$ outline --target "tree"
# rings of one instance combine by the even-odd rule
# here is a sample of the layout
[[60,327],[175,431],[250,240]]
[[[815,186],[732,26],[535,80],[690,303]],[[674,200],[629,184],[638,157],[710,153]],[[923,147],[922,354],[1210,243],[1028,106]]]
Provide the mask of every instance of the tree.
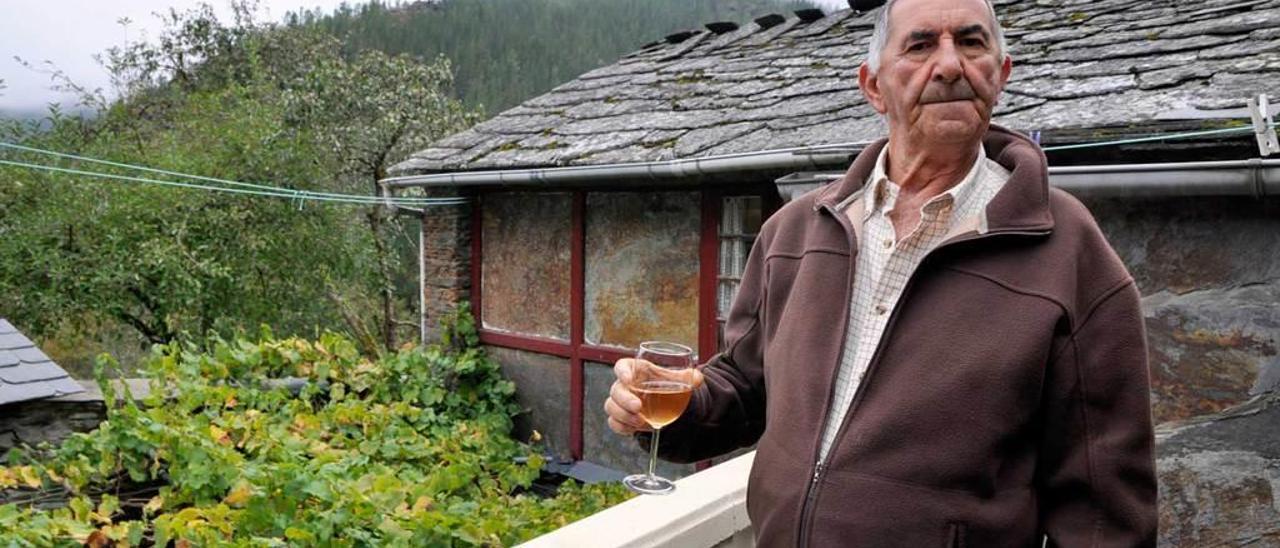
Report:
[[[363,188],[379,196],[382,190],[377,181],[386,177],[390,166],[431,142],[475,123],[477,116],[451,97],[452,73],[447,59],[439,57],[427,65],[407,56],[390,56],[378,51],[364,51],[349,60],[336,55],[326,56],[308,71],[298,84],[289,89],[285,100],[299,124],[312,128],[326,148],[339,162],[340,174],[356,188]],[[397,347],[397,325],[417,325],[398,320],[393,275],[397,259],[391,244],[393,233],[405,229],[399,219],[380,206],[367,209],[366,218],[374,244],[381,284],[381,334],[386,350]]]
[[[396,266],[388,234],[397,223],[375,208],[295,203],[291,201],[85,179],[0,167],[0,311],[27,330],[46,337],[67,331],[131,330],[143,342],[157,343],[272,324],[282,334],[312,334],[317,328],[340,328],[361,336],[360,318],[383,316],[379,329],[361,338],[368,351],[394,343],[394,314],[410,300],[388,295],[388,271]],[[96,91],[84,91],[83,103],[102,101],[94,117],[70,116],[52,109],[44,128],[6,125],[6,140],[121,162],[296,189],[366,194],[390,164],[425,140],[449,133],[471,120],[455,101],[443,99],[450,80],[447,61],[424,65],[408,57],[373,55],[344,60],[338,40],[314,29],[262,25],[252,21],[252,10],[239,3],[234,24],[221,24],[208,7],[165,15],[166,27],[156,43],[134,43],[110,50],[101,58],[123,96],[109,103]]]
[[292,15],[294,22],[319,27],[343,39],[348,54],[370,49],[396,54],[410,54],[428,58],[443,54],[450,58],[456,71],[458,96],[471,106],[482,106],[490,113],[500,112],[592,69],[613,62],[623,55],[673,32],[701,26],[712,21],[733,21],[745,24],[762,15],[815,7],[811,2],[795,0],[447,0],[427,2],[374,1],[344,5],[328,16],[317,11]]

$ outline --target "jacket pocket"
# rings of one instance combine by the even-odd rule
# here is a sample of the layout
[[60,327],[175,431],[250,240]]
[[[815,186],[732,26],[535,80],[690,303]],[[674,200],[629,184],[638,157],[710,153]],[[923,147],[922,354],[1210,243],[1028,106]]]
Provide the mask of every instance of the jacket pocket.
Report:
[[966,540],[967,534],[967,528],[965,523],[961,522],[949,522],[948,527],[945,548],[969,548]]

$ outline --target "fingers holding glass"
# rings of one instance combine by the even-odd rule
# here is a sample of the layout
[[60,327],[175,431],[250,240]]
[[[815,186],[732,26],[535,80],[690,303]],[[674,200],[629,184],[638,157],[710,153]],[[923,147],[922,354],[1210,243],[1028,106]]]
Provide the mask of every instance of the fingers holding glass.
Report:
[[[631,397],[639,400],[639,415],[647,425],[653,429],[648,473],[629,476],[624,479],[624,484],[634,491],[645,494],[667,494],[675,489],[674,483],[654,474],[657,450],[659,446],[661,428],[675,421],[684,411],[690,401],[696,373],[693,368],[693,351],[688,347],[673,343],[654,341],[642,343],[635,360],[620,360],[615,370],[620,380],[629,375],[625,390],[630,394],[623,395],[611,393],[610,401],[622,409],[635,405]],[[616,417],[611,413],[611,428],[614,419],[623,424],[626,417]],[[615,392],[622,380],[615,384]],[[606,403],[607,412],[610,406]]]

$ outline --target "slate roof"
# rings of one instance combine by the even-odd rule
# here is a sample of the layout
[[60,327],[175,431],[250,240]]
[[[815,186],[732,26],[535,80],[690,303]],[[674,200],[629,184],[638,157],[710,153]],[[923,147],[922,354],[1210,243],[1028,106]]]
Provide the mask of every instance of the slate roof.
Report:
[[[784,16],[772,15],[741,26],[722,23],[669,36],[466,130],[437,142],[392,169],[398,175],[453,171],[645,162],[833,143],[865,142],[884,135],[882,123],[856,88],[856,71],[863,58],[876,12],[856,13],[849,9],[825,15],[815,9]],[[1040,131],[1046,143],[1086,141],[1096,128],[1221,127],[1223,117],[1247,118],[1246,97],[1280,90],[1280,0],[1213,0],[1198,2],[1162,0],[995,0],[1014,59],[1014,74],[994,120],[1022,131]]]
[[82,392],[84,387],[70,377],[68,373],[56,364],[33,343],[5,319],[0,318],[0,405],[22,401]]

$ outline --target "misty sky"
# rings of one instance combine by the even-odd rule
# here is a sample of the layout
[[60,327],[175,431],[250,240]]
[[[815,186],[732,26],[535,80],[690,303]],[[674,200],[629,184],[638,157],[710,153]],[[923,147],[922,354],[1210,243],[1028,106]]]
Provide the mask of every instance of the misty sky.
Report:
[[[69,108],[73,99],[49,90],[49,76],[25,68],[14,59],[15,55],[38,66],[48,59],[78,83],[89,88],[102,88],[112,97],[108,76],[92,57],[110,47],[155,36],[159,32],[160,22],[152,13],[166,12],[171,8],[186,11],[198,5],[199,0],[4,0],[0,12],[0,78],[6,87],[0,91],[0,114],[43,110],[49,102],[63,102]],[[291,10],[320,8],[330,12],[344,0],[260,0],[260,20],[279,21]],[[846,8],[846,0],[811,0],[829,11]],[[230,21],[230,10],[224,1],[210,1],[222,20]],[[125,17],[132,21],[126,27],[116,22]]]

